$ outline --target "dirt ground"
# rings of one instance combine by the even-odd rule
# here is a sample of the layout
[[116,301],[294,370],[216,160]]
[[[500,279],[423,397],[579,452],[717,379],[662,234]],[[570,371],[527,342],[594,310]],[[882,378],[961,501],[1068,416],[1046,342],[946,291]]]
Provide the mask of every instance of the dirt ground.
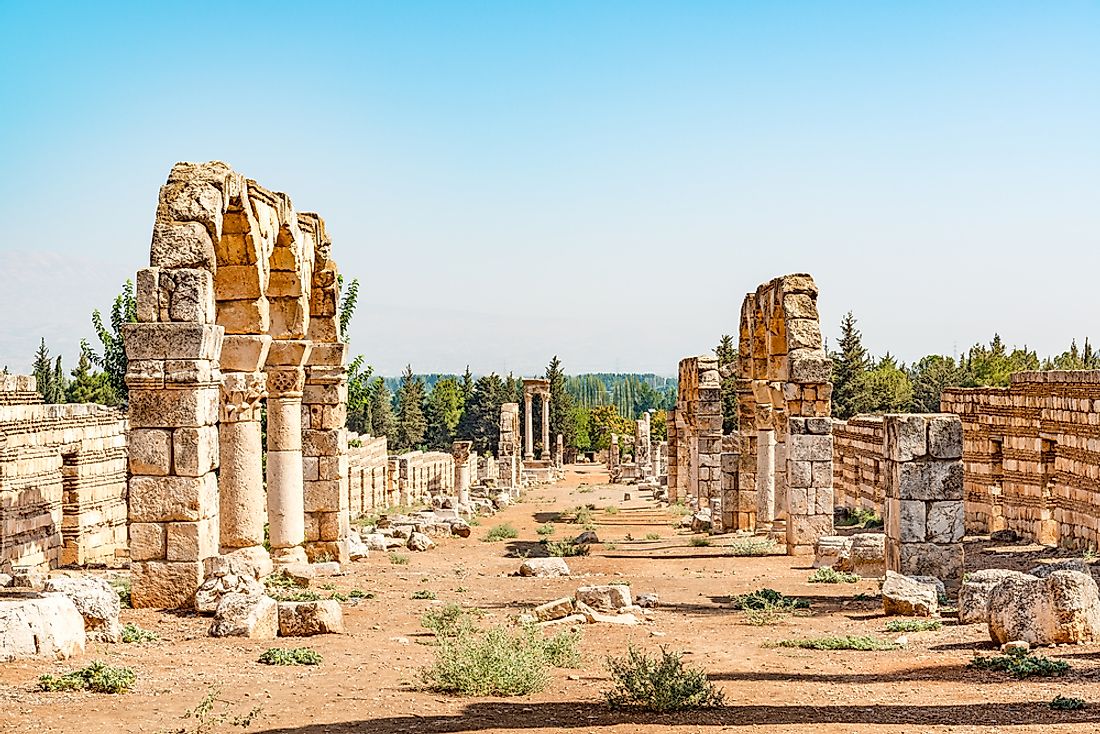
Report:
[[[1071,672],[1060,678],[1017,681],[1000,673],[967,668],[974,651],[992,651],[984,625],[959,626],[949,617],[941,631],[910,633],[904,649],[879,652],[823,652],[767,647],[767,641],[827,634],[867,634],[890,640],[878,602],[855,598],[878,591],[874,581],[836,585],[808,584],[810,559],[779,557],[732,557],[725,548],[733,538],[716,536],[709,547],[691,546],[691,535],[673,528],[674,518],[642,499],[623,500],[628,487],[606,485],[606,473],[577,465],[562,483],[529,491],[522,502],[482,521],[469,539],[447,538],[427,553],[409,553],[408,565],[393,565],[384,552],[350,565],[348,575],[331,579],[338,591],[364,590],[375,597],[343,605],[348,633],[295,640],[259,641],[208,638],[208,618],[144,610],[123,610],[123,619],[159,633],[161,641],[148,644],[91,644],[83,656],[63,662],[23,661],[0,665],[0,732],[196,732],[195,718],[182,718],[212,690],[220,690],[218,707],[238,716],[260,706],[259,716],[246,730],[227,726],[214,730],[287,734],[433,732],[742,732],[1083,732],[1100,731],[1100,647],[1059,647],[1043,652],[1071,662]],[[634,594],[657,592],[662,603],[642,626],[586,625],[582,642],[583,668],[553,671],[552,684],[540,694],[518,698],[458,698],[417,690],[418,672],[435,655],[418,618],[434,604],[453,602],[482,609],[501,624],[527,607],[572,593],[578,585],[629,580]],[[726,706],[703,712],[669,715],[611,711],[600,695],[610,685],[604,662],[608,655],[621,654],[630,643],[654,652],[662,645],[685,654],[686,663],[706,670],[726,693]],[[569,558],[573,578],[540,579],[513,577],[523,553],[537,547],[536,526],[554,519],[558,510],[592,502],[601,544],[587,557]],[[122,696],[34,691],[38,675],[69,671],[97,659],[133,668],[139,676],[134,691]],[[775,626],[752,626],[728,607],[730,596],[763,586],[812,600],[810,615],[788,617]],[[968,543],[968,567],[1028,567],[1035,559],[1055,554],[1033,546],[992,546],[988,541]],[[308,668],[264,666],[255,660],[272,645],[312,647],[325,657],[322,665]],[[488,527],[507,521],[520,531],[515,541],[483,542]],[[1090,707],[1080,711],[1052,711],[1048,703],[1058,694],[1088,699]],[[572,537],[578,526],[557,523],[554,538]],[[416,590],[433,590],[437,601],[410,599]]]

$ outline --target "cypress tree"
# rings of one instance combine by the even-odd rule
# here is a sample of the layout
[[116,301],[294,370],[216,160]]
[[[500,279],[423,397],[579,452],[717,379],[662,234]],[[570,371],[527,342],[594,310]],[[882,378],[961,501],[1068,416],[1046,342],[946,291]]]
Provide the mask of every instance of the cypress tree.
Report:
[[838,342],[838,350],[829,355],[833,362],[833,372],[832,379],[833,385],[832,402],[834,415],[845,420],[855,414],[855,404],[861,376],[868,370],[870,361],[866,350],[862,345],[861,334],[857,328],[853,314],[850,310],[841,321],[841,336]]
[[420,447],[424,441],[427,424],[424,412],[425,389],[423,381],[412,373],[411,365],[407,365],[397,395],[396,441],[398,447],[411,450]]

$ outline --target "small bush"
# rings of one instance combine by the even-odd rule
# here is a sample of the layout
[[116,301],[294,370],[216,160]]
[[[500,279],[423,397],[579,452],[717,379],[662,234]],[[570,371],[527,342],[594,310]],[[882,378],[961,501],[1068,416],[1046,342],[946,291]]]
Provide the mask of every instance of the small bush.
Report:
[[86,690],[96,693],[118,694],[130,691],[136,681],[136,675],[132,669],[123,667],[112,667],[100,661],[95,661],[84,668],[60,676],[46,675],[39,676],[38,689],[44,691],[61,691]]
[[434,591],[426,589],[421,589],[412,593],[410,598],[414,600],[435,600],[437,597]]
[[647,541],[648,540],[658,540],[662,537],[657,533],[647,533],[645,537]]
[[406,554],[392,552],[387,555],[389,560],[392,565],[407,565],[409,562],[409,556]]
[[843,572],[839,572],[828,566],[817,569],[807,580],[810,583],[828,583],[832,584],[841,583],[856,583],[860,581],[861,577],[853,573]]
[[1069,664],[1063,660],[1051,659],[1044,656],[1025,653],[1021,651],[997,656],[976,656],[970,661],[969,666],[977,669],[1003,671],[1017,678],[1036,677],[1049,677],[1062,675],[1070,669]]
[[322,598],[318,592],[309,589],[305,589],[294,586],[290,587],[276,585],[267,587],[266,594],[277,601],[299,602],[302,601],[316,601]]
[[259,664],[287,666],[296,665],[319,665],[322,661],[322,656],[318,652],[306,647],[289,649],[271,648],[262,653],[258,660]]
[[120,604],[122,608],[132,608],[131,593],[131,578],[115,577],[109,580],[109,584],[119,596]]
[[356,588],[349,591],[347,597],[353,599],[374,599],[376,595],[372,592],[367,592],[357,588]]
[[885,631],[890,632],[910,632],[937,631],[942,628],[942,622],[939,620],[896,619],[888,621],[885,627]]
[[558,541],[542,541],[547,552],[550,556],[561,557],[585,556],[590,554],[590,546],[586,544],[579,544],[570,539]]
[[672,514],[680,516],[691,514],[692,510],[684,502],[677,502],[669,505],[667,509]]
[[133,623],[127,623],[122,627],[121,636],[122,643],[146,643],[158,641],[160,639],[158,635],[152,631],[146,630]]
[[613,506],[607,506],[604,510],[606,514],[614,515],[619,513],[620,509],[618,506],[611,505]]
[[454,603],[428,611],[421,618],[421,625],[434,633],[437,638],[454,637],[460,634],[473,631],[475,627],[473,619],[482,613],[478,609],[468,610]]
[[809,600],[788,597],[777,591],[769,588],[762,588],[752,592],[732,597],[732,609],[744,610],[763,609],[771,607],[778,607],[792,611],[798,609],[808,609],[810,605]]
[[507,539],[513,539],[518,536],[518,532],[514,527],[507,523],[503,523],[494,526],[489,530],[484,540],[486,542],[495,542]]
[[724,693],[709,681],[704,671],[684,669],[681,655],[662,648],[659,656],[649,656],[630,646],[625,657],[608,659],[607,663],[614,683],[614,688],[604,692],[605,701],[613,708],[638,707],[648,711],[665,712],[721,706],[724,702]]
[[732,543],[728,548],[728,553],[733,556],[744,557],[773,555],[778,552],[778,544],[770,538],[749,538]]
[[1087,707],[1087,703],[1082,699],[1069,697],[1065,697],[1058,695],[1049,704],[1051,709],[1058,710],[1080,710]]
[[536,533],[540,536],[550,536],[554,534],[556,529],[552,523],[546,523],[541,525],[536,529]]
[[558,516],[560,521],[574,524],[587,525],[592,523],[592,512],[590,508],[586,506],[580,505],[562,512]]
[[549,664],[540,632],[531,625],[516,629],[496,627],[483,632],[470,632],[452,637],[440,638],[434,663],[421,671],[421,679],[427,688],[434,691],[472,696],[504,696],[527,695],[543,690],[549,682]]
[[689,545],[692,547],[708,547],[712,544],[709,538],[705,536],[693,536],[689,541]]
[[899,648],[897,644],[867,636],[826,636],[826,637],[785,640],[776,643],[777,647],[808,649],[815,650],[843,650],[872,651],[893,650]]
[[559,668],[576,668],[580,666],[581,660],[579,644],[583,634],[579,631],[563,631],[542,640],[542,648],[547,660],[551,666]]
[[835,521],[835,525],[841,527],[851,527],[858,526],[873,527],[882,525],[882,520],[874,511],[866,509],[860,508],[858,509],[850,510],[847,514]]

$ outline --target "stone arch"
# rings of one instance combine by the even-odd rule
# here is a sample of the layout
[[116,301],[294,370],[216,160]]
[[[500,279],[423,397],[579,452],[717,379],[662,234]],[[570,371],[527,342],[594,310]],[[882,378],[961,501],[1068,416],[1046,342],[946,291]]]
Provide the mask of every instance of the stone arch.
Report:
[[[272,554],[276,563],[306,560],[306,531],[321,521],[305,511],[305,482],[325,481],[332,497],[324,501],[326,530],[314,532],[315,540],[326,538],[325,553],[346,559],[347,513],[347,445],[342,416],[346,409],[345,352],[337,331],[321,332],[336,309],[335,269],[323,220],[315,214],[297,214],[287,194],[273,192],[217,162],[176,164],[160,192],[148,267],[137,272],[137,323],[125,326],[131,426],[166,445],[165,465],[131,480],[131,550],[141,537],[140,552],[133,556],[134,606],[187,606],[203,578],[203,560],[222,552],[238,552],[265,568],[271,563],[262,546],[264,521],[269,522]],[[329,391],[304,404],[312,355],[319,360]],[[268,409],[266,501],[260,423],[264,400]],[[317,298],[315,263],[322,250],[326,276],[321,279],[326,298]],[[321,340],[317,351],[311,338],[315,299]],[[307,405],[324,405],[315,422]]]

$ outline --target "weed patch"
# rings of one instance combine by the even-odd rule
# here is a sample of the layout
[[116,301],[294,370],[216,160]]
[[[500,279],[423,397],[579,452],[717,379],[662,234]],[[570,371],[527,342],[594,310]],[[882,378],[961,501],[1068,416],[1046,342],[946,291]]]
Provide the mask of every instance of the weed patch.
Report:
[[1051,659],[1040,655],[1028,654],[1020,652],[994,656],[975,656],[968,665],[973,668],[987,670],[1004,671],[1017,678],[1038,677],[1050,677],[1063,675],[1070,669],[1070,665],[1063,660]]
[[410,598],[414,600],[435,600],[437,597],[434,591],[426,589],[421,589],[412,593]]
[[507,539],[515,539],[518,535],[518,531],[511,525],[507,523],[503,523],[494,526],[489,530],[484,540],[486,542],[495,542]]
[[805,638],[780,641],[774,645],[778,647],[818,650],[839,650],[876,651],[893,650],[899,648],[897,644],[868,636],[827,636],[816,638]]
[[779,548],[777,543],[773,540],[769,538],[750,538],[734,542],[728,548],[729,555],[741,557],[767,556],[777,553]]
[[861,577],[853,573],[843,572],[839,572],[828,566],[814,570],[816,571],[807,578],[808,583],[828,583],[832,584],[843,583],[856,583],[860,581]]
[[308,666],[321,664],[322,656],[317,652],[307,647],[301,647],[292,649],[270,648],[262,653],[258,660],[261,664],[282,666],[301,665]]
[[407,565],[409,562],[409,557],[407,554],[397,553],[388,553],[388,559],[392,565]]
[[888,621],[885,627],[885,631],[890,632],[910,632],[937,631],[942,628],[942,622],[939,620],[922,620],[897,619]]
[[536,533],[540,536],[550,536],[554,534],[556,529],[552,523],[546,523],[541,525],[536,529]]
[[121,636],[122,643],[148,643],[160,640],[159,635],[151,631],[146,630],[133,623],[127,623],[122,627]]
[[1049,704],[1051,709],[1056,710],[1066,710],[1064,711],[1080,710],[1087,707],[1087,703],[1082,699],[1069,697],[1065,697],[1058,695]]
[[118,694],[130,691],[136,681],[136,675],[132,669],[123,667],[112,667],[100,661],[95,661],[86,667],[60,676],[42,675],[38,681],[38,689],[44,691],[64,691],[87,690],[94,693]]
[[703,671],[684,668],[681,654],[670,652],[662,647],[660,655],[649,656],[631,646],[623,658],[609,658],[607,662],[615,687],[604,692],[605,699],[610,706],[617,709],[635,707],[654,712],[666,712],[715,707],[724,704],[724,695],[707,677]]
[[590,554],[590,546],[586,544],[579,544],[571,539],[557,541],[541,541],[546,551],[550,556],[561,557],[585,556]]

